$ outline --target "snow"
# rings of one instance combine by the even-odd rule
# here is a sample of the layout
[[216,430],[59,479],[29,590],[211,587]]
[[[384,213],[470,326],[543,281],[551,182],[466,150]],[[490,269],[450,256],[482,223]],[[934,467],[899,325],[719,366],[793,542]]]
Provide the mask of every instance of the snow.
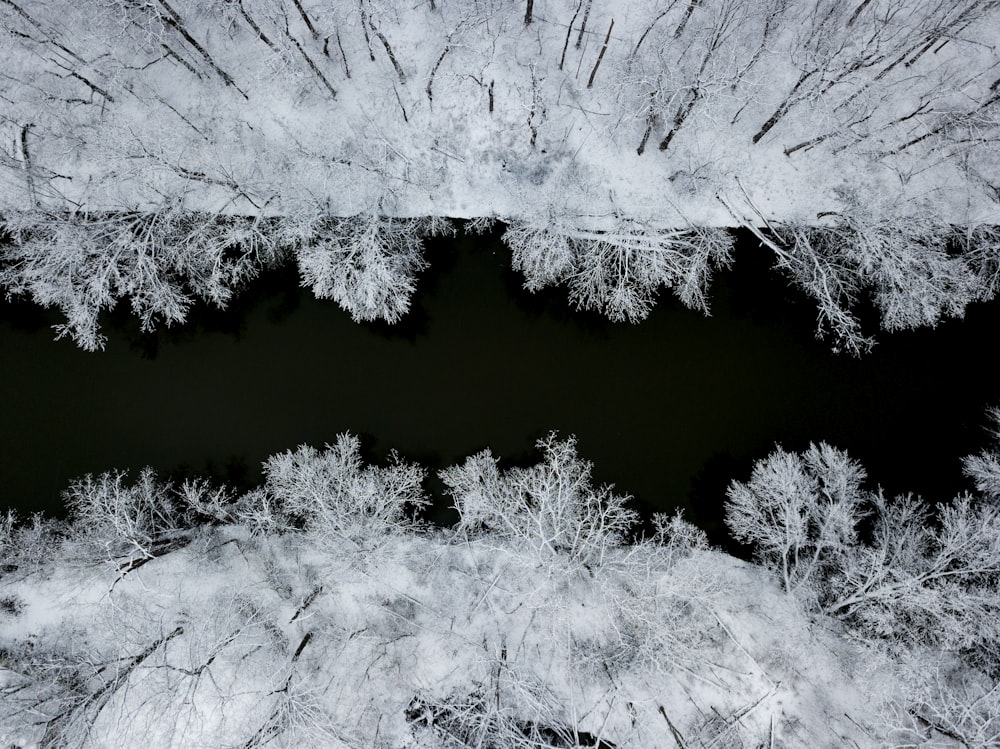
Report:
[[[107,565],[89,569],[57,557],[41,574],[8,575],[0,584],[0,592],[23,601],[23,613],[0,620],[0,642],[6,648],[29,640],[91,663],[136,652],[180,626],[184,630],[141,664],[113,694],[82,746],[214,746],[246,742],[276,705],[276,691],[290,678],[289,709],[304,711],[286,729],[286,740],[323,728],[333,731],[314,746],[335,746],[334,735],[354,746],[374,746],[377,736],[393,746],[432,746],[432,730],[409,725],[403,714],[415,698],[431,703],[496,689],[507,712],[519,720],[560,721],[621,746],[667,746],[670,734],[662,712],[689,741],[706,741],[730,722],[749,746],[765,743],[773,729],[777,746],[873,746],[879,695],[865,690],[866,653],[837,634],[834,622],[810,621],[763,571],[715,551],[696,552],[670,569],[649,569],[649,576],[665,575],[670,592],[654,605],[634,593],[649,581],[636,576],[645,563],[642,550],[633,553],[633,566],[611,564],[592,575],[580,568],[526,566],[513,550],[496,543],[451,541],[445,532],[391,538],[361,565],[348,551],[320,551],[309,538],[296,535],[250,537],[238,526],[195,531],[191,545],[152,561],[111,585],[119,573]],[[628,636],[673,637],[694,656],[650,650]],[[0,720],[0,738],[17,746],[32,746],[24,727]],[[637,605],[634,633],[623,629],[622,610]],[[323,590],[293,622],[296,609],[320,584]],[[312,636],[297,659],[291,657],[307,632]],[[712,580],[713,590],[690,587],[698,580]],[[205,664],[203,676],[189,675]]]
[[[987,185],[978,184],[966,167],[995,151],[987,108],[975,142],[931,140],[894,156],[884,154],[937,122],[934,118],[972,110],[989,95],[989,70],[996,68],[996,9],[956,32],[950,42],[872,83],[884,60],[843,77],[840,67],[862,58],[881,3],[872,4],[842,49],[823,52],[828,79],[842,81],[798,104],[755,146],[750,137],[788,92],[809,61],[809,3],[796,2],[780,17],[765,48],[749,68],[770,5],[752,11],[720,0],[696,6],[678,43],[665,43],[687,4],[675,4],[634,55],[637,39],[666,6],[609,1],[593,4],[581,48],[570,42],[563,71],[557,66],[577,4],[568,0],[537,3],[532,24],[523,25],[523,3],[413,3],[301,3],[318,33],[314,38],[297,11],[270,0],[248,0],[242,5],[269,40],[259,40],[233,4],[178,2],[171,6],[217,66],[235,80],[227,86],[197,51],[155,13],[65,1],[30,10],[47,33],[2,41],[12,69],[3,104],[6,152],[0,164],[0,215],[31,206],[26,173],[33,177],[37,206],[92,211],[152,208],[175,198],[194,211],[288,215],[318,207],[340,216],[375,210],[389,216],[489,216],[540,221],[553,216],[583,222],[624,216],[665,226],[732,226],[736,221],[715,197],[719,193],[738,203],[737,179],[767,218],[815,223],[817,213],[840,208],[833,188],[845,184],[900,205],[932,195],[937,220],[962,224],[998,220],[998,206]],[[933,5],[921,2],[884,28],[884,58],[944,22]],[[114,99],[107,99],[60,69],[51,54],[57,42],[93,63],[78,69]],[[676,107],[693,86],[703,95],[665,152],[657,148]],[[648,119],[651,87],[663,103],[644,155],[635,150]],[[615,28],[592,88],[586,84],[612,18]],[[696,65],[715,32],[723,40],[700,79]],[[401,82],[375,32],[384,33],[406,76]],[[784,148],[831,132],[829,140],[785,157]],[[303,51],[337,91],[335,99],[308,66]],[[887,126],[925,99],[929,107],[903,123]],[[19,144],[21,127],[30,122],[28,165]],[[17,30],[29,23],[7,7],[8,23]],[[39,70],[39,54],[63,78]],[[193,74],[161,45],[184,57]]]
[[[364,466],[349,434],[324,454],[286,453],[267,460],[263,486],[237,499],[201,483],[178,490],[143,471],[134,487],[107,492],[108,475],[75,487],[71,523],[32,526],[0,537],[4,574],[0,581],[0,740],[19,747],[359,746],[445,747],[487,744],[496,747],[662,747],[914,747],[991,746],[999,712],[991,669],[996,562],[997,496],[963,497],[940,511],[943,532],[974,566],[969,580],[950,551],[932,548],[923,514],[905,508],[891,517],[878,496],[875,536],[884,520],[908,536],[887,544],[913,550],[909,561],[891,560],[889,589],[900,591],[899,576],[917,579],[912,607],[872,604],[853,619],[823,597],[850,579],[852,565],[878,563],[877,541],[852,540],[830,555],[805,552],[822,569],[807,587],[798,567],[785,593],[774,551],[757,539],[758,565],[710,548],[704,534],[678,516],[653,516],[654,535],[626,541],[626,530],[636,520],[609,487],[592,485],[590,463],[576,456],[575,441],[550,435],[537,443],[544,459],[534,467],[499,470],[488,450],[440,473],[461,519],[448,529],[424,525],[401,511],[423,498],[400,472],[420,476],[419,465]],[[859,493],[864,469],[822,445],[809,460],[823,473],[799,499],[814,506]],[[922,621],[933,590],[919,580],[921,555],[949,569],[940,605],[963,610]],[[831,513],[861,523],[866,511],[844,498]],[[982,486],[994,487],[993,465],[980,462],[972,473]],[[783,532],[772,510],[762,509],[760,523]],[[811,533],[832,537],[825,522],[810,523]],[[761,483],[767,463],[755,467],[752,483]],[[372,503],[372,487],[381,487],[381,506]],[[735,515],[730,527],[738,539],[742,520]]]

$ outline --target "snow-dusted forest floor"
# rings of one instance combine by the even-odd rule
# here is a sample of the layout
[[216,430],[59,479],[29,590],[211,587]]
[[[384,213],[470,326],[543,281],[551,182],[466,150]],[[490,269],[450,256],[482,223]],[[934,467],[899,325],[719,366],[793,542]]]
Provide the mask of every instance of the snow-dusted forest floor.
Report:
[[622,2],[583,0],[447,2],[190,2],[5,3],[0,11],[6,60],[0,214],[39,207],[85,211],[156,210],[171,200],[208,213],[347,216],[372,211],[395,217],[488,217],[607,228],[623,218],[656,227],[731,226],[743,221],[815,223],[856,203],[966,226],[999,221],[996,186],[997,10],[990,3],[792,2]]
[[[824,629],[837,623],[807,619],[762,571],[713,550],[684,553],[674,560],[658,549],[635,549],[631,559],[590,572],[558,563],[535,565],[497,543],[457,541],[441,534],[391,539],[369,556],[288,536],[251,537],[239,526],[186,533],[179,548],[127,574],[91,559],[55,561],[30,574],[6,575],[0,586],[4,601],[16,601],[18,613],[0,617],[0,637],[5,657],[33,661],[33,674],[0,671],[5,691],[28,685],[2,699],[7,712],[0,725],[4,745],[33,746],[44,734],[55,746],[175,747],[268,746],[475,746],[481,733],[491,747],[526,746],[533,728],[552,746],[576,746],[576,735],[587,734],[613,747],[639,747],[690,746],[873,746],[894,674],[892,664]],[[45,726],[41,719],[75,707],[74,714]]]

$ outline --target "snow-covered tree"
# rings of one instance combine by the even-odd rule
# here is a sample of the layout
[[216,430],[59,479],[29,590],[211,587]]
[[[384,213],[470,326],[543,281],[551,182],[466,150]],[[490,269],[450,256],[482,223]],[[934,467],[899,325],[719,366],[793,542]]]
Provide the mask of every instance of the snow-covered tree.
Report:
[[447,231],[444,227],[421,220],[393,219],[374,214],[363,214],[343,219],[320,219],[312,225],[305,239],[295,246],[295,253],[304,285],[310,286],[317,298],[331,298],[347,310],[356,321],[383,319],[391,323],[396,322],[407,312],[415,286],[415,276],[426,264],[423,259],[423,236],[432,230]]
[[897,682],[904,688],[889,697],[883,706],[887,745],[896,748],[923,746],[993,747],[1000,732],[1000,510],[995,493],[996,456],[988,453],[966,460],[967,470],[985,496],[962,495],[933,509],[912,494],[887,501],[880,492],[862,491],[863,469],[843,453],[823,445],[800,455],[779,450],[755,465],[749,483],[734,482],[728,491],[727,522],[736,539],[753,544],[759,557],[781,572],[785,588],[810,608],[843,620],[857,640],[888,653],[898,669]]
[[578,308],[598,310],[613,320],[636,322],[648,316],[661,287],[670,289],[688,306],[705,311],[707,287],[713,271],[729,264],[733,237],[725,230],[703,229],[661,230],[632,221],[622,220],[610,231],[587,230],[558,224],[545,226],[513,222],[504,235],[504,240],[513,252],[513,267],[525,274],[525,288],[532,291],[563,282],[569,287],[571,300]]
[[788,272],[794,282],[816,300],[819,306],[819,330],[831,332],[841,345],[852,351],[862,350],[865,346],[851,309],[863,292],[869,292],[881,314],[882,327],[888,331],[935,325],[944,317],[961,317],[968,304],[979,296],[979,286],[975,272],[964,257],[952,255],[947,244],[954,239],[954,229],[926,220],[926,213],[914,215],[887,214],[858,204],[856,195],[851,195],[847,211],[836,217],[835,226],[816,229],[788,227],[793,237],[791,249],[778,255],[777,266]]
[[278,525],[301,522],[308,532],[337,546],[344,542],[363,547],[380,544],[389,536],[412,526],[409,514],[428,503],[421,486],[426,471],[419,465],[404,462],[395,452],[391,454],[388,467],[365,465],[360,453],[360,441],[356,436],[344,433],[322,451],[307,445],[270,457],[263,465],[265,480],[262,492],[254,493],[246,504],[268,502],[280,512]]
[[56,327],[60,337],[67,334],[88,351],[102,348],[105,340],[99,329],[98,316],[122,299],[128,299],[144,330],[152,330],[158,321],[168,325],[182,322],[196,298],[224,307],[234,289],[280,258],[280,250],[266,220],[249,217],[212,217],[185,210],[181,203],[171,202],[155,212],[121,212],[76,215],[27,212],[5,216],[6,228],[14,241],[0,246],[0,285],[7,287],[8,295],[27,294],[44,307],[55,306],[64,311],[66,322]]
[[463,464],[443,470],[440,475],[453,499],[460,518],[456,530],[471,537],[486,536],[503,539],[543,561],[562,556],[579,563],[598,566],[618,547],[624,544],[638,517],[626,504],[630,497],[613,493],[611,486],[594,487],[591,482],[592,464],[578,457],[575,438],[561,439],[553,432],[538,441],[537,446],[543,453],[543,462],[530,468],[516,468],[502,471],[489,449],[469,458]]
[[89,474],[73,482],[63,495],[79,538],[86,543],[95,541],[102,545],[106,556],[113,560],[128,556],[136,560],[149,560],[162,553],[164,543],[172,532],[184,527],[183,510],[170,485],[159,481],[152,469],[147,467],[141,471],[135,481],[129,481],[128,473],[123,471],[106,472],[95,476]]
[[934,518],[920,500],[903,496],[891,502],[876,500],[874,526],[870,540],[845,557],[845,565],[831,577],[831,595],[825,606],[826,612],[851,619],[860,630],[895,639],[938,643],[951,649],[995,650],[1000,643],[1000,630],[995,623],[1000,610],[1000,510],[995,503],[965,495],[940,506]]
[[864,469],[843,452],[825,443],[811,444],[803,455],[787,452],[779,447],[766,459],[755,464],[750,482],[733,482],[727,491],[726,522],[733,536],[742,543],[752,545],[762,562],[780,572],[784,589],[791,593],[822,585],[825,570],[845,553],[856,541],[858,523],[865,515],[866,494],[861,485],[865,477]]
[[992,500],[1000,500],[1000,456],[995,452],[995,448],[1000,445],[1000,408],[992,408],[987,412],[992,423],[991,434],[994,443],[994,450],[984,450],[979,455],[966,457],[964,461],[965,472],[974,482],[977,490],[986,497]]
[[931,643],[957,650],[997,652],[1000,630],[995,624],[1000,614],[1000,508],[994,498],[963,495],[938,506],[935,514],[921,499],[908,495],[888,501],[879,492],[863,491],[864,469],[842,452],[821,443],[800,455],[779,449],[755,465],[749,483],[734,482],[727,492],[726,521],[736,540],[753,545],[760,559],[780,573],[785,588],[827,613],[847,619],[864,636],[907,642]]
[[887,727],[886,745],[894,749],[906,749],[910,747],[952,747],[957,746],[979,749],[995,746],[1000,740],[1000,682],[970,668],[959,659],[936,651],[919,650],[905,656],[897,672],[903,693],[899,699],[891,701],[886,707],[884,719]]

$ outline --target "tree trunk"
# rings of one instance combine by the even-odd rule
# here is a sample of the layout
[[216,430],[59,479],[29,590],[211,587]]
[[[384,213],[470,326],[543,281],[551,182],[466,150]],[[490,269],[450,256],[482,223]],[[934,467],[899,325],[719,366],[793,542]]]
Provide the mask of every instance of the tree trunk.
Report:
[[693,89],[686,102],[680,107],[675,115],[672,127],[659,145],[659,150],[666,150],[699,99],[699,93],[698,89]]
[[647,119],[647,124],[636,154],[641,156],[644,153],[646,145],[651,134],[651,131],[655,123],[654,103],[657,92],[650,92],[650,107]]
[[299,14],[313,38],[317,40],[319,36],[310,19],[300,2],[300,0],[292,0]]
[[614,24],[614,19],[612,19],[602,47],[589,78],[587,86],[588,89],[592,87],[596,74],[607,49]]
[[220,68],[208,52],[187,30],[183,23],[181,18],[165,0],[157,0],[166,12],[166,16],[161,16],[168,26],[175,29],[190,46],[195,49],[209,66],[225,83],[238,91],[246,100],[250,99],[236,84],[234,80],[227,72]]
[[592,0],[585,0],[586,4],[584,7],[584,14],[581,27],[575,45],[575,49],[580,49],[586,28],[592,4]]
[[432,89],[434,78],[438,69],[442,63],[445,57],[450,50],[450,46],[446,45],[444,49],[433,67],[428,80],[426,91],[429,100],[429,104],[433,102],[433,96]]
[[573,26],[575,23],[577,17],[582,6],[582,0],[574,13],[568,28],[559,64],[559,71],[563,70],[565,58],[572,32]]
[[795,103],[794,97],[806,80],[815,74],[816,70],[802,73],[791,91],[757,133],[752,137],[752,142],[756,144],[770,131]]
[[674,31],[673,38],[677,39],[681,36],[694,10],[701,4],[702,0],[690,0],[685,10],[685,13],[678,26]]
[[309,67],[321,82],[331,95],[332,98],[336,99],[337,95],[336,91],[316,64],[308,55],[295,37],[286,28],[285,33],[286,37],[292,42],[306,62]]

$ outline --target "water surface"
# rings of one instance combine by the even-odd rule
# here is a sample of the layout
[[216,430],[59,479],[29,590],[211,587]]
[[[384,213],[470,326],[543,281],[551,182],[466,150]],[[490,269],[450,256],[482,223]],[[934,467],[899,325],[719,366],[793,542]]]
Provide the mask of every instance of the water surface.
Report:
[[260,463],[270,454],[304,443],[320,446],[344,430],[362,434],[367,455],[380,460],[392,448],[435,469],[489,446],[510,465],[534,460],[533,441],[551,429],[577,434],[581,454],[594,462],[596,476],[635,496],[644,510],[682,507],[706,528],[717,532],[723,491],[730,478],[747,478],[751,464],[779,443],[792,450],[822,439],[849,450],[890,494],[911,490],[939,500],[969,486],[961,476],[960,457],[986,445],[984,407],[1000,403],[1000,384],[987,360],[1000,316],[1000,305],[975,305],[964,320],[944,323],[934,330],[882,335],[874,353],[859,360],[834,354],[813,336],[813,307],[767,268],[768,255],[742,240],[734,269],[717,277],[708,319],[665,296],[646,322],[622,325],[569,309],[563,289],[532,295],[520,289],[520,276],[509,270],[509,255],[495,235],[431,242],[411,315],[397,326],[355,324],[334,302],[314,300],[290,267],[264,276],[223,312],[198,307],[187,326],[143,336],[124,308],[104,320],[109,343],[104,353],[84,353],[68,340],[53,341],[49,328],[60,316],[21,302],[0,304],[0,397],[4,403],[0,439],[0,506],[60,512],[60,492],[74,476],[115,468],[150,466],[173,475],[207,472],[246,487],[258,480]]

